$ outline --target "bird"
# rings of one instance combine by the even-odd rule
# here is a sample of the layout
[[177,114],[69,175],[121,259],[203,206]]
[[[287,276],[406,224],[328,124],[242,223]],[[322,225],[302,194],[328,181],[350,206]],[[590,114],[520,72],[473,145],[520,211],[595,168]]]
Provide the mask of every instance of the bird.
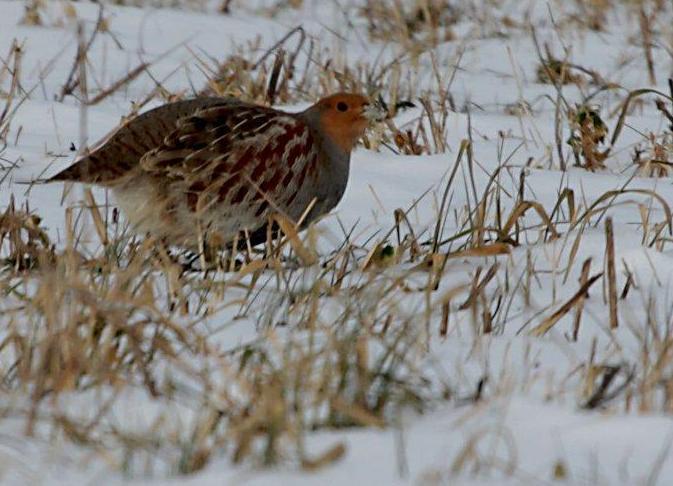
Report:
[[339,92],[321,99],[304,111],[292,113],[227,97],[201,97],[171,102],[146,112],[121,125],[68,167],[46,181],[65,181],[92,184],[111,189],[119,206],[137,233],[148,233],[168,244],[193,250],[199,248],[205,233],[209,247],[230,248],[236,241],[254,246],[267,241],[269,224],[274,214],[281,214],[302,228],[331,211],[339,202],[347,189],[351,152],[370,124],[386,117],[383,106],[358,93]]

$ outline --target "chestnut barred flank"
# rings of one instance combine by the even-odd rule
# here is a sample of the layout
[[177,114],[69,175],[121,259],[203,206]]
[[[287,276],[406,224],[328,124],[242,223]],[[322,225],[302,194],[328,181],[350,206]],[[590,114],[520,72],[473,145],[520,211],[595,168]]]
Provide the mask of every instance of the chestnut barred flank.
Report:
[[57,181],[73,181],[99,184],[113,189],[119,204],[137,230],[151,233],[173,244],[195,247],[200,234],[208,234],[211,241],[227,245],[243,232],[252,235],[252,245],[265,241],[267,223],[274,212],[305,225],[331,210],[341,199],[347,184],[351,150],[372,119],[382,116],[362,95],[338,94],[323,99],[303,112],[293,114],[228,98],[201,98],[170,103],[138,116],[115,131],[90,153],[50,180]]

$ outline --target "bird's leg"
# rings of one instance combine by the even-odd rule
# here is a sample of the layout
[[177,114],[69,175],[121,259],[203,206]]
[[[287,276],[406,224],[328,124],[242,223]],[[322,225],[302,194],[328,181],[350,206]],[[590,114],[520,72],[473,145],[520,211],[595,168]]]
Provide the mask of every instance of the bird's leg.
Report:
[[184,272],[193,272],[195,273],[203,271],[201,267],[195,264],[201,259],[201,253],[196,253],[189,251],[188,254],[189,255],[187,261],[182,262],[181,264]]
[[[189,271],[189,267],[190,263],[186,263],[181,259],[186,254],[180,251],[176,252],[171,249],[166,238],[161,238],[153,247],[153,256],[164,271],[169,270],[167,267],[177,267],[181,269],[178,279],[178,283],[181,280],[185,272]],[[168,307],[171,312],[181,306],[186,313],[188,310],[188,300],[181,299],[180,293],[173,279],[168,279],[168,284],[167,303]]]
[[154,251],[155,256],[160,260],[180,267],[182,271],[181,273],[193,271],[198,271],[198,268],[194,267],[194,262],[199,258],[198,254],[191,251],[171,248],[168,242],[164,237],[158,243]]

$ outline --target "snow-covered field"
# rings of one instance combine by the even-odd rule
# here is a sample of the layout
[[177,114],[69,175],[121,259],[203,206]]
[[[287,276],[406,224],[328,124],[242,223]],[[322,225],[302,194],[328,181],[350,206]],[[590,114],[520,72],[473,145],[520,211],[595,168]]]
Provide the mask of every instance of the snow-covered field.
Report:
[[[10,484],[448,484],[673,484],[673,219],[670,206],[673,200],[673,100],[673,4],[660,1],[261,0],[146,2],[90,2],[2,0],[0,12],[0,481]],[[280,255],[256,254],[237,271],[187,272],[141,236],[131,239],[105,190],[29,183],[68,166],[82,146],[93,144],[141,104],[140,111],[206,88],[265,103],[274,61],[284,55],[273,105],[294,112],[332,91],[359,90],[387,101],[393,118],[372,130],[354,153],[348,190],[335,212],[301,235],[320,263],[305,266],[288,244]],[[17,241],[39,227],[50,241],[17,252]],[[86,62],[76,64],[78,44],[86,46]],[[19,216],[25,207],[41,220]]]

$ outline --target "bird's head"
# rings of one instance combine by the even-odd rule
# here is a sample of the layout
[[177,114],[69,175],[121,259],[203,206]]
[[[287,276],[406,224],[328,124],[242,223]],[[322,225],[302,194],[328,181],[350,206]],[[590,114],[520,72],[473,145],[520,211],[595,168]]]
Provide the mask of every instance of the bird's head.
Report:
[[340,148],[348,153],[352,150],[357,141],[364,133],[372,121],[382,121],[386,114],[382,107],[376,103],[372,103],[367,97],[358,94],[346,93],[338,93],[333,95],[323,98],[307,110],[321,132]]

